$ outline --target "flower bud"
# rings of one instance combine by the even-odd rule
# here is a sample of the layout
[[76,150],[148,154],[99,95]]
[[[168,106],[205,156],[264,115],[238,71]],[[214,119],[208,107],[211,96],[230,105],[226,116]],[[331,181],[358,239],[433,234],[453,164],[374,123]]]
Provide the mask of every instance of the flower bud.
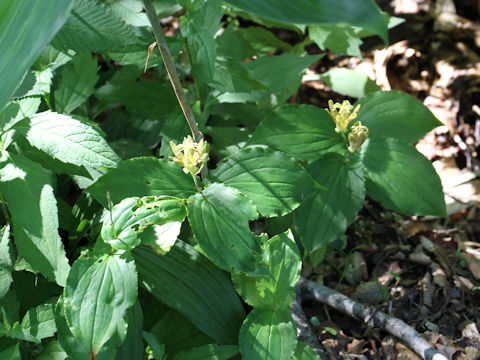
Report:
[[333,100],[328,100],[329,109],[325,109],[332,117],[336,125],[335,131],[338,133],[347,133],[349,123],[355,119],[360,108],[360,105],[357,105],[355,110],[348,100],[343,100],[342,104],[338,103],[333,103]]
[[348,135],[348,139],[349,143],[348,150],[352,153],[359,150],[368,137],[369,135],[369,131],[367,127],[363,125],[362,125],[360,121],[358,121],[353,124],[350,132]]
[[190,173],[194,175],[199,174],[209,159],[208,155],[209,149],[209,144],[202,139],[197,144],[193,139],[190,135],[184,139],[182,144],[177,145],[171,141],[170,146],[175,156],[169,156],[170,159],[184,167],[183,170],[186,174]]

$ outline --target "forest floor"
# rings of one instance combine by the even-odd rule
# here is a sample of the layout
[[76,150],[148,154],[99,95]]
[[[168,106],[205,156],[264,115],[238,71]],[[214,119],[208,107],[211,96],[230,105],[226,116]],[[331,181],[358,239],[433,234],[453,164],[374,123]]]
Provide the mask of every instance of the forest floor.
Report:
[[[404,18],[404,23],[390,30],[390,46],[386,49],[378,38],[365,39],[362,49],[363,59],[328,54],[311,69],[311,73],[321,73],[335,67],[348,67],[368,74],[384,90],[401,90],[414,96],[425,104],[444,125],[432,131],[416,145],[417,149],[432,161],[441,178],[445,193],[449,218],[406,217],[384,209],[369,199],[355,222],[347,231],[347,246],[345,251],[331,255],[319,266],[304,267],[303,275],[404,321],[425,336],[427,340],[449,359],[480,359],[480,204],[480,162],[478,154],[480,141],[480,0],[453,1],[441,0],[391,0],[379,2],[382,9],[391,15]],[[307,304],[306,311],[320,341],[330,359],[420,359],[413,352],[385,331],[369,327],[326,306],[314,307]],[[326,107],[328,99],[341,100],[342,96],[334,93],[320,81],[304,82],[294,101]],[[312,47],[312,53],[320,52]]]

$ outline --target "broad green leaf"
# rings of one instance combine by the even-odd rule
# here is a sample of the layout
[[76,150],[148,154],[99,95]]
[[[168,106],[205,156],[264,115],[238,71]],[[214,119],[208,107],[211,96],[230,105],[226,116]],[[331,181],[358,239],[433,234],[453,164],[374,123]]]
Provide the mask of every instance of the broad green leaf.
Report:
[[284,153],[274,151],[265,147],[256,146],[254,147],[246,147],[229,157],[212,172],[212,177],[216,181],[237,189],[252,201],[262,216],[267,217],[286,215],[300,205],[303,193],[313,187],[314,183],[302,167],[293,159]]
[[428,132],[434,128],[443,124],[431,113],[431,111],[415,98],[405,93],[398,91],[391,91],[387,92],[377,92],[370,94],[360,100],[355,104],[361,104],[357,119],[369,128],[369,138],[381,136],[396,138],[412,144],[419,140]]
[[228,271],[255,272],[257,265],[257,260],[261,253],[260,245],[254,235],[249,228],[249,221],[257,218],[258,214],[254,205],[243,195],[237,190],[219,183],[213,183],[206,186],[202,194],[198,193],[191,197],[188,206],[188,219],[195,237],[201,249],[216,265]]
[[18,343],[14,345],[2,350],[0,350],[0,359],[17,360],[21,360],[22,358],[20,353],[19,344],[20,343]]
[[51,184],[51,178],[41,166],[19,155],[9,153],[8,160],[0,170],[0,188],[6,201],[14,223],[14,234],[15,242],[19,255],[25,258],[35,270],[40,272],[49,279],[54,279],[60,286],[64,286],[70,267],[58,231],[58,221],[56,200]]
[[291,360],[297,344],[296,327],[288,311],[273,311],[268,308],[255,308],[250,312],[242,326],[239,339],[240,352],[244,359],[255,360]]
[[1,300],[7,293],[9,289],[12,282],[12,277],[13,265],[15,260],[13,251],[12,246],[10,240],[10,227],[6,224],[0,231],[0,296]]
[[[154,225],[145,229],[140,235],[142,245],[150,246],[157,254],[162,255],[166,254],[171,248],[175,243],[180,233],[182,225],[182,221],[174,221],[159,225]],[[184,208],[180,211],[185,212]]]
[[127,335],[123,343],[118,350],[114,360],[124,360],[141,359],[144,352],[144,348],[142,339],[143,333],[143,316],[142,309],[138,300],[133,306],[126,311],[126,322],[128,325]]
[[163,83],[156,81],[152,81],[142,80],[138,81],[130,80],[114,82],[110,81],[99,88],[95,93],[99,100],[106,104],[113,103],[118,103],[123,105],[127,110],[145,117],[151,120],[159,120],[172,111],[175,110],[178,104],[170,83]]
[[133,26],[150,26],[147,16],[143,10],[143,7],[141,2],[137,0],[118,0],[112,3],[109,3],[109,6],[113,13],[118,16],[124,21],[129,24]]
[[226,2],[239,8],[244,11],[254,14],[267,19],[289,24],[306,24],[310,25],[317,24],[345,23],[354,26],[361,27],[381,36],[385,42],[387,39],[387,20],[373,0],[357,0],[353,2],[350,0],[324,0],[320,1],[300,0],[293,2],[286,0],[227,0]]
[[299,341],[296,348],[293,356],[293,360],[321,360],[320,356],[310,347],[307,345]]
[[325,153],[330,152],[341,152],[346,150],[342,136],[334,131],[335,127],[334,121],[331,117],[325,110],[309,105],[285,105],[276,109],[263,119],[246,145],[259,144],[264,144],[276,150],[279,150],[291,155],[302,161],[306,161],[310,162],[315,160]]
[[68,116],[47,111],[37,114],[31,118],[29,125],[25,125],[26,137],[30,144],[48,154],[52,157],[66,163],[98,169],[115,167],[120,160],[119,158],[108,145],[104,138],[94,128]]
[[83,255],[75,261],[69,274],[64,292],[64,310],[68,325],[73,336],[77,337],[92,357],[101,349],[104,344],[116,334],[118,326],[124,323],[123,318],[127,309],[135,303],[137,296],[137,274],[133,258],[126,254],[113,254],[95,258],[88,255]]
[[208,344],[203,346],[184,351],[176,355],[172,360],[229,360],[240,352],[237,345],[228,345]]
[[324,55],[315,55],[299,57],[291,53],[286,53],[281,55],[271,57],[265,56],[259,58],[245,65],[252,77],[270,89],[275,93],[280,95],[279,102],[285,100],[296,92],[301,82],[302,76],[307,68]]
[[323,50],[329,49],[332,52],[338,54],[343,54],[362,58],[362,55],[359,47],[363,42],[358,34],[360,30],[344,24],[325,24],[323,25],[309,26],[308,29],[310,38]]
[[78,53],[73,58],[72,62],[69,63],[62,72],[62,76],[58,88],[55,92],[55,108],[58,113],[70,113],[87,100],[89,96],[93,93],[94,87],[99,78],[97,71],[97,60],[93,58],[90,53]]
[[232,274],[232,279],[237,290],[245,301],[250,305],[254,307],[266,307],[277,310],[286,310],[290,309],[295,293],[295,286],[300,276],[301,264],[301,258],[296,244],[287,234],[283,233],[273,237],[267,241],[264,251],[269,272],[265,275],[252,277],[244,274]]
[[[90,350],[84,342],[82,338],[73,335],[65,318],[64,306],[63,301],[63,297],[60,297],[55,310],[55,320],[58,330],[58,339],[61,346],[68,354],[68,359],[75,360],[84,360],[88,359]],[[95,356],[95,360],[114,360],[119,343],[122,341],[116,333],[115,336],[105,344]],[[121,326],[125,329],[127,324],[122,322]]]
[[148,345],[149,345],[151,349],[153,354],[152,354],[156,360],[164,360],[165,358],[165,347],[164,345],[159,343],[158,339],[152,334],[145,331],[143,331],[143,338]]
[[70,0],[61,1],[41,0],[26,0],[24,1],[1,1],[0,6],[0,72],[2,76],[2,84],[0,94],[0,111],[10,98],[37,56],[62,26],[67,18],[74,1]]
[[367,191],[370,196],[387,208],[409,215],[427,215],[446,216],[446,207],[441,182],[431,163],[412,146],[398,139],[378,137],[369,139],[363,146],[363,164],[365,168],[366,184]]
[[133,250],[141,285],[159,300],[181,313],[202,331],[220,344],[236,344],[238,340],[238,332],[245,315],[241,302],[230,281],[226,274],[212,264],[200,253],[182,241],[177,241],[170,251],[165,256],[158,256],[150,249],[140,246]]
[[25,314],[21,323],[16,323],[13,327],[9,334],[9,336],[17,339],[39,343],[45,338],[52,337],[57,330],[55,323],[54,309],[55,307],[54,303],[46,303],[31,309]]
[[20,303],[17,295],[15,289],[11,288],[7,293],[0,301],[0,306],[1,322],[0,329],[4,332],[9,329],[19,320],[20,307]]
[[167,118],[164,125],[161,130],[160,134],[162,137],[161,147],[160,148],[159,155],[166,158],[174,155],[171,149],[170,145],[170,141],[172,141],[176,144],[182,143],[183,139],[189,135],[191,135],[191,131],[188,124],[185,120],[185,117],[182,111],[177,111],[170,114]]
[[184,350],[209,344],[215,341],[201,331],[190,321],[177,311],[169,309],[151,329],[151,334],[156,335],[156,339],[165,346],[165,354],[167,358],[173,358],[178,353]]
[[233,126],[217,126],[213,127],[206,127],[206,133],[212,139],[212,143],[215,147],[215,149],[219,154],[228,156],[234,154],[243,147],[248,139],[249,135],[247,129],[243,127]]
[[[186,208],[182,203],[176,200],[159,197],[149,196],[140,198],[134,197],[125,199],[114,207],[105,217],[101,231],[101,236],[103,240],[117,250],[130,250],[139,244],[141,235],[148,227],[154,227],[153,237],[152,241],[148,245],[153,246],[154,250],[158,251],[162,249],[161,225],[171,222],[181,223],[186,216]],[[157,231],[159,231],[159,237],[154,236]],[[168,240],[170,238],[168,234],[164,234]],[[174,236],[175,241],[178,232]]]
[[57,34],[53,40],[53,46],[60,50],[72,49],[78,52],[98,51],[131,44],[137,41],[136,37],[131,26],[126,24],[122,19],[113,13],[109,7],[97,1],[81,0],[76,0],[72,11],[65,24]]
[[328,190],[316,189],[307,194],[301,205],[295,212],[296,227],[306,251],[311,252],[321,247],[326,246],[344,234],[347,228],[355,219],[357,213],[363,206],[366,192],[363,171],[359,157],[354,155],[348,161],[344,156],[334,153],[325,155],[308,166],[307,170],[313,178]]
[[346,68],[335,68],[318,75],[318,79],[324,82],[335,92],[348,96],[359,98],[376,91],[380,90],[379,86],[365,74]]
[[87,189],[104,207],[107,207],[107,192],[109,192],[113,203],[118,203],[126,197],[143,196],[149,195],[156,196],[169,196],[185,198],[197,192],[191,176],[185,174],[180,166],[171,161],[152,157],[142,157],[124,161],[119,164],[116,169],[113,169],[101,177]]
[[40,354],[35,360],[64,360],[68,358],[68,355],[57,340],[52,340],[54,341],[51,341],[45,346]]

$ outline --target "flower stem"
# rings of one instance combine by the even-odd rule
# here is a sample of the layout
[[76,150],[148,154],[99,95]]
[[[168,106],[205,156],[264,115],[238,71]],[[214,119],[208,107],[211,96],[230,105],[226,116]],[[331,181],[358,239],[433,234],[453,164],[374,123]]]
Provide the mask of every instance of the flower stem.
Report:
[[155,11],[152,0],[143,0],[148,18],[152,27],[154,35],[156,39],[159,50],[170,80],[178,101],[181,107],[189,126],[195,141],[198,142],[203,138],[203,136],[199,129],[194,117],[192,110],[183,90],[183,88],[177,73],[164,36],[163,33],[160,22]]

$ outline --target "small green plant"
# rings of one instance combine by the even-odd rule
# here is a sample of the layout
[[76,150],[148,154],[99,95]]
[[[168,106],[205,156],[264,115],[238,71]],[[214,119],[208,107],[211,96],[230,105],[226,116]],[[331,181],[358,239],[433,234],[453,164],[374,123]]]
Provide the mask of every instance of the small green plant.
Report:
[[[239,355],[245,359],[319,359],[312,349],[297,340],[296,326],[290,314],[303,259],[320,259],[344,233],[362,207],[367,193],[386,208],[408,215],[446,215],[440,180],[429,162],[412,145],[440,123],[418,100],[402,92],[382,92],[372,83],[362,89],[355,83],[343,93],[361,98],[354,104],[329,102],[328,110],[309,105],[287,104],[287,100],[297,92],[304,70],[322,56],[305,54],[304,46],[310,43],[342,53],[359,56],[360,38],[376,34],[386,40],[387,20],[372,0],[298,1],[292,10],[288,0],[184,0],[159,2],[130,0],[82,0],[70,1],[33,0],[22,2],[2,2],[0,9],[2,88],[0,95],[0,197],[3,213],[0,246],[0,359],[48,359],[55,355],[71,359],[229,359]],[[170,15],[181,10],[180,33],[164,39],[157,15]],[[272,26],[295,32],[304,39],[297,45],[287,44],[266,30]],[[261,25],[242,28],[235,25],[240,16]],[[151,55],[146,67],[147,48],[154,42],[162,56]],[[346,73],[330,73],[328,81],[334,86]],[[266,226],[253,233],[250,226],[256,222]],[[244,302],[253,308],[246,315]],[[283,54],[270,56],[278,48]]]

